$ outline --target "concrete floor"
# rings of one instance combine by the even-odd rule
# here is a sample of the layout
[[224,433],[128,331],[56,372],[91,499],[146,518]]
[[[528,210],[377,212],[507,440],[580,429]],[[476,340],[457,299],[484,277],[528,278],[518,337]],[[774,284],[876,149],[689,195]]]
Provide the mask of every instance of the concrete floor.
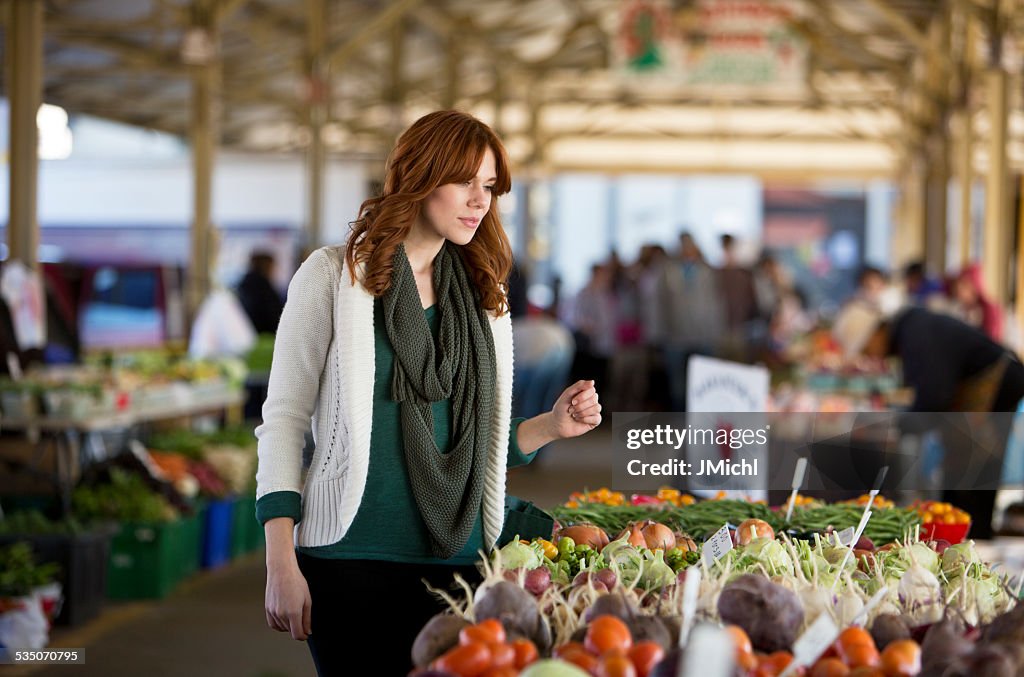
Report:
[[[162,601],[109,604],[98,618],[78,628],[53,630],[50,647],[85,648],[87,664],[79,666],[30,666],[6,667],[0,673],[14,677],[58,677],[66,675],[108,677],[157,677],[187,675],[223,675],[233,677],[296,677],[316,674],[305,645],[267,628],[263,610],[265,579],[263,552],[246,556],[221,569],[199,574]],[[531,465],[509,472],[508,491],[545,508],[564,502],[570,492],[584,488],[594,489],[611,484],[611,421],[603,427],[581,438],[555,443],[544,449]]]

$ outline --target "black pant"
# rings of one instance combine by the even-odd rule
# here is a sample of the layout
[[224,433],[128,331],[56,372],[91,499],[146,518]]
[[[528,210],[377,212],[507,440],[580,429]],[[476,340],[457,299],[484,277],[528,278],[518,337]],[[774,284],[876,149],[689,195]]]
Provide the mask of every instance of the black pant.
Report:
[[[972,517],[971,538],[989,539],[993,537],[992,521],[996,496],[996,490],[945,490],[942,496],[943,500],[967,511]],[[1024,366],[1014,358],[1009,364],[998,389],[992,408],[992,412],[1015,412],[1024,394]],[[995,420],[997,431],[995,437],[1000,444],[1004,454],[1012,426],[1012,414],[1004,413]],[[993,460],[992,473],[1001,473],[1003,455]]]
[[426,579],[432,587],[451,591],[454,573],[458,573],[475,587],[482,579],[474,566],[459,566],[408,564],[380,561],[324,559],[298,553],[298,563],[309,587],[312,601],[311,616],[312,634],[307,642],[319,677],[355,677],[363,675],[377,677],[405,677],[412,667],[411,650],[415,637],[430,618],[445,609],[444,604],[428,592],[421,579]]

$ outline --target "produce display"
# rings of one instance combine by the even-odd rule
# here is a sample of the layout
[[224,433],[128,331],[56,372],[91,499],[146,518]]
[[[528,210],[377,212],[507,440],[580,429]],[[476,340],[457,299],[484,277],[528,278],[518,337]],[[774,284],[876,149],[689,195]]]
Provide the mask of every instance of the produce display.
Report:
[[[551,539],[513,540],[480,562],[485,580],[475,589],[456,576],[457,592],[433,590],[450,608],[425,625],[413,648],[414,675],[673,675],[684,656],[691,626],[707,623],[728,634],[734,648],[735,675],[774,677],[781,674],[817,677],[910,677],[914,675],[965,675],[977,669],[1011,677],[1024,669],[1024,605],[1019,604],[1021,585],[983,562],[971,540],[956,544],[922,536],[921,518],[948,514],[951,521],[965,519],[954,507],[931,503],[900,509],[880,502],[859,539],[838,533],[859,523],[866,500],[828,506],[799,499],[787,525],[784,511],[731,499],[685,504],[668,490],[646,503],[600,491],[573,494],[573,505],[555,510],[559,523]],[[837,633],[814,655],[791,667],[799,638],[826,617]],[[537,650],[535,662],[511,661],[504,643],[526,641]]]
[[[774,510],[763,504],[725,499],[677,505],[670,503],[631,505],[610,505],[598,503],[577,503],[578,507],[560,507],[552,510],[551,514],[562,523],[591,523],[610,532],[618,532],[632,522],[654,518],[676,531],[685,532],[702,539],[726,523],[738,524],[746,519],[755,518],[767,521],[777,532],[786,529],[801,533],[822,531],[830,527],[838,530],[857,525],[863,511],[859,504],[809,505],[805,507],[795,507],[790,522],[785,524],[785,510]],[[868,524],[866,535],[877,543],[903,538],[922,522],[921,515],[913,508],[884,507],[883,502]]]
[[93,358],[88,364],[35,367],[27,371],[23,378],[14,380],[7,377],[0,379],[0,408],[5,416],[15,420],[43,416],[65,419],[79,420],[106,415],[192,404],[222,397],[241,388],[246,374],[245,364],[237,360],[192,360],[163,350]]

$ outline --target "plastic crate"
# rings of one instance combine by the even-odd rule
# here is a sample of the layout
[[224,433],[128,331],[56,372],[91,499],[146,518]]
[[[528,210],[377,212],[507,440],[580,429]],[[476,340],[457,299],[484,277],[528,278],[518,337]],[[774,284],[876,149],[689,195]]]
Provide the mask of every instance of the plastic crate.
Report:
[[255,496],[242,496],[237,498],[234,504],[232,516],[232,524],[230,554],[232,558],[236,558],[250,551],[250,522],[255,522]]
[[200,562],[202,568],[214,568],[224,565],[229,561],[231,549],[231,537],[234,506],[235,501],[232,497],[224,499],[212,501],[208,503],[203,522],[202,549],[202,554]]
[[125,599],[163,598],[173,590],[182,577],[184,557],[186,525],[183,519],[164,523],[124,523],[111,541],[107,593],[110,599]]
[[99,530],[74,534],[48,534],[0,535],[0,545],[7,545],[16,541],[24,541],[30,543],[38,563],[55,563],[59,566],[58,579],[62,585],[64,598],[60,613],[55,620],[56,625],[75,626],[94,618],[101,610],[107,591],[108,563],[112,530]]
[[265,533],[264,526],[255,518],[255,497],[253,497],[248,514],[248,518],[245,522],[246,526],[246,548],[249,552],[265,548]]
[[204,515],[206,508],[205,503],[197,504],[192,515],[182,517],[182,536],[181,559],[179,575],[181,580],[185,579],[194,574],[199,569],[202,553],[202,535]]

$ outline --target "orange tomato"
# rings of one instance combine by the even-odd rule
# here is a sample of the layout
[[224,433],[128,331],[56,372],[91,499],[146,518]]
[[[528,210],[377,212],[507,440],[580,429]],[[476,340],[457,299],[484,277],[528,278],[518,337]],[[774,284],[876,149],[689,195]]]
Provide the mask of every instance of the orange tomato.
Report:
[[910,677],[919,673],[921,669],[921,648],[915,641],[908,639],[894,641],[887,645],[881,655],[881,669],[889,677]]
[[878,667],[880,663],[880,658],[879,653],[873,644],[868,645],[853,645],[840,650],[840,656],[851,668],[866,667]]
[[506,633],[504,628],[500,621],[496,619],[487,619],[474,625],[463,628],[460,632],[459,636],[460,644],[464,645],[475,643],[481,643],[488,644],[505,642],[506,638]]
[[609,615],[603,615],[594,619],[588,626],[584,641],[584,647],[589,651],[597,655],[601,655],[612,649],[618,649],[624,652],[629,650],[632,645],[632,638],[628,626],[619,618]]
[[836,657],[820,658],[815,664],[810,671],[810,677],[846,677],[851,670],[843,661]]
[[491,663],[492,667],[513,667],[515,664],[516,654],[515,650],[511,645],[504,643],[492,643],[487,645],[491,653]]
[[874,646],[874,641],[868,631],[862,627],[852,626],[843,630],[839,635],[836,641],[839,648],[857,645],[869,645]]
[[732,639],[737,653],[753,653],[752,645],[748,635],[742,628],[736,625],[727,625],[725,629]]
[[590,674],[594,674],[599,664],[599,659],[595,656],[582,648],[570,649],[562,653],[558,658],[563,661],[570,663],[580,668]]
[[525,639],[517,639],[510,643],[515,653],[514,667],[520,669],[538,660],[539,656],[538,650],[532,641]]
[[553,648],[552,657],[557,658],[562,658],[564,654],[579,651],[587,652],[582,643],[574,641],[571,641]]
[[491,655],[487,646],[480,643],[474,643],[457,646],[441,656],[432,665],[433,669],[448,672],[465,677],[474,677],[481,674],[490,667]]
[[654,641],[646,640],[634,644],[627,654],[636,670],[638,677],[647,677],[654,668],[665,656],[665,652],[661,645]]
[[605,653],[600,659],[595,673],[596,677],[637,677],[637,671],[633,663],[628,656],[622,651],[613,649]]
[[769,655],[757,654],[756,657],[757,664],[753,672],[756,677],[776,677],[781,674],[793,659],[792,653],[782,651],[778,651]]

